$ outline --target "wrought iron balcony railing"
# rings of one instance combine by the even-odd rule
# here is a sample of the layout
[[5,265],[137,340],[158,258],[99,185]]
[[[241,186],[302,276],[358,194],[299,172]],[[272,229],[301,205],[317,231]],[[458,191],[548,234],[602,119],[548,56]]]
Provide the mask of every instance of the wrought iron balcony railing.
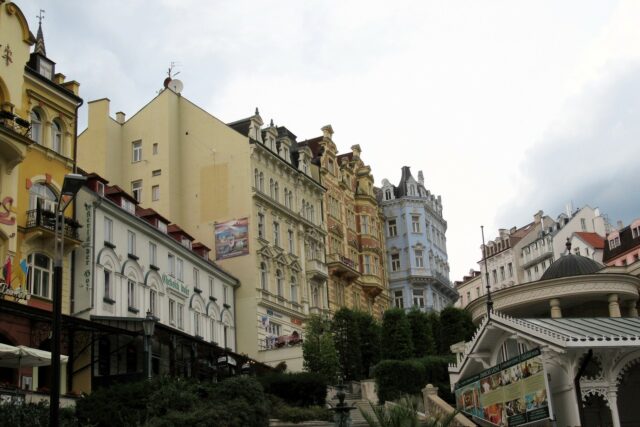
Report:
[[[35,209],[27,211],[27,216],[25,228],[27,229],[34,228],[42,228],[48,230],[53,233],[55,233],[55,213],[44,209]],[[79,236],[78,229],[80,226],[76,221],[70,218],[65,218],[64,231],[64,236],[71,239],[79,240]]]

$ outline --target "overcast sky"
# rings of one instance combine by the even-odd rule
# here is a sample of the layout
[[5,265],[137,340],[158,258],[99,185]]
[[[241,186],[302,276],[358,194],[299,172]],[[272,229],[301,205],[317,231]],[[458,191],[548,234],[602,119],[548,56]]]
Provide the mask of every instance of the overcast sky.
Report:
[[[414,176],[423,169],[427,188],[443,197],[452,280],[459,279],[480,260],[480,224],[485,226],[487,239],[494,238],[499,228],[525,225],[540,208],[553,217],[564,211],[566,204],[598,206],[614,222],[628,223],[640,215],[640,17],[640,1],[575,0],[571,1],[421,1],[281,0],[277,1],[115,0],[18,1],[36,34],[38,8],[46,9],[43,25],[48,56],[57,63],[57,71],[80,82],[84,101],[110,97],[112,114],[121,110],[130,117],[157,94],[172,60],[178,63],[184,96],[226,122],[249,116],[258,107],[263,118],[288,127],[301,140],[321,135],[320,127],[330,123],[335,130],[334,139],[342,153],[355,143],[363,148],[363,160],[371,166],[378,186],[384,177],[397,184],[402,166],[411,166]],[[81,130],[86,124],[86,109],[81,112]]]

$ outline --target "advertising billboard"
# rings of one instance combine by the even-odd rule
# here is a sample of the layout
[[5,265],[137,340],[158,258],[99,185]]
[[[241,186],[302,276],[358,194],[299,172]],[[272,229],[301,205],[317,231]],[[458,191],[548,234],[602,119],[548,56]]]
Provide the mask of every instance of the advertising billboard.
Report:
[[456,405],[458,410],[474,418],[485,421],[496,426],[517,426],[535,421],[551,418],[547,381],[539,349],[534,349],[501,363],[478,374],[460,381],[455,385]]
[[248,218],[241,218],[219,223],[215,223],[215,240],[216,260],[221,260],[239,256],[247,255],[249,252],[248,227]]

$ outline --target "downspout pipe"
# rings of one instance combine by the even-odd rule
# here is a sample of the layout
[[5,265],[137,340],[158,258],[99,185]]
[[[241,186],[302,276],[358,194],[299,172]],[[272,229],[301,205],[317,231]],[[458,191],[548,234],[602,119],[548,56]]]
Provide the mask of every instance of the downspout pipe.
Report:
[[588,364],[591,360],[593,356],[593,350],[589,348],[589,350],[583,359],[577,374],[574,380],[574,388],[576,392],[576,395],[578,407],[580,422],[581,425],[585,425],[585,418],[584,411],[582,403],[582,398],[580,384],[580,379],[584,374],[585,371]]

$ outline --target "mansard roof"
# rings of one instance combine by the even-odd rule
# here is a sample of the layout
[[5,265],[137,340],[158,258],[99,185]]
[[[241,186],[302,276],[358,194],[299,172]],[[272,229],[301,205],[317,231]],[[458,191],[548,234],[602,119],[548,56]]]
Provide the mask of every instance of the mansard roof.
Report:
[[539,281],[568,277],[592,274],[603,268],[603,265],[592,259],[584,256],[571,254],[567,254],[554,261],[544,273]]
[[249,132],[251,123],[251,117],[247,117],[249,118],[242,119],[234,122],[228,123],[227,122],[227,126],[228,126],[235,130],[239,133],[245,136],[249,136]]

